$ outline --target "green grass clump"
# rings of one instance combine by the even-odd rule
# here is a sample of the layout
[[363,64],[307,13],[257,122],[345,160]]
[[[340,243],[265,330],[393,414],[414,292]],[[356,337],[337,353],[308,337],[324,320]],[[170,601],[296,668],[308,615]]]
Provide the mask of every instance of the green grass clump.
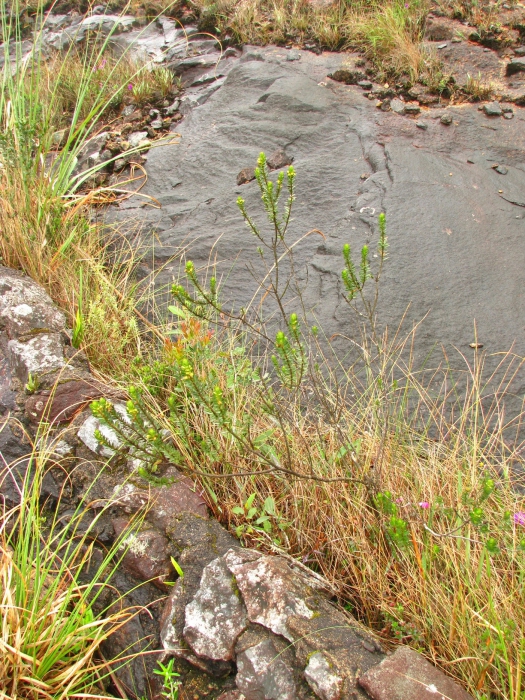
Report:
[[[39,698],[63,699],[75,697],[101,697],[106,695],[106,687],[112,667],[100,654],[101,646],[111,634],[132,618],[136,611],[126,607],[112,588],[111,578],[126,549],[123,542],[128,533],[124,533],[100,558],[93,557],[98,521],[107,509],[103,508],[95,517],[89,515],[87,501],[83,500],[68,518],[60,518],[57,507],[41,505],[40,496],[43,479],[50,466],[57,467],[56,456],[52,458],[52,441],[41,435],[48,447],[43,450],[34,449],[28,457],[28,465],[20,487],[20,504],[9,509],[4,503],[0,515],[0,695],[7,700],[35,700]],[[11,474],[24,471],[25,465],[12,464],[0,473],[0,488],[12,479]]]

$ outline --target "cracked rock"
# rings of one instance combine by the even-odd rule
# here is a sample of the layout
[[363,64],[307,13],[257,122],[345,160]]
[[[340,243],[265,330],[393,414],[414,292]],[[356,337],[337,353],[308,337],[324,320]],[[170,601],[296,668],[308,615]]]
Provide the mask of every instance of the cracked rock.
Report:
[[251,622],[259,624],[293,642],[293,636],[288,629],[287,621],[290,616],[311,619],[315,614],[304,602],[313,592],[300,575],[293,572],[285,561],[276,557],[262,556],[254,561],[239,562],[235,552],[229,551],[224,557],[229,569],[234,575],[248,612],[248,617]]
[[236,678],[236,685],[248,700],[297,700],[296,689],[292,671],[282,660],[277,649],[271,640],[267,639],[239,654],[237,661],[238,672]]
[[220,661],[228,661],[233,659],[236,640],[245,629],[248,623],[245,608],[235,584],[235,580],[222,558],[217,558],[205,567],[202,577],[200,587],[192,601],[185,609],[185,625],[183,634],[186,641],[197,655]]
[[307,667],[305,668],[304,675],[308,683],[317,696],[322,700],[339,700],[341,696],[341,692],[343,684],[343,679],[338,674],[334,672],[324,655],[320,652],[315,652],[309,659]]

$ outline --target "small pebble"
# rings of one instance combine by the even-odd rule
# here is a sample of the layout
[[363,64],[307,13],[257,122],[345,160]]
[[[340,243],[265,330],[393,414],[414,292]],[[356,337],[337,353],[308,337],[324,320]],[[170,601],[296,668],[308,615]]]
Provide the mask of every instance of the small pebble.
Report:
[[445,125],[449,125],[452,124],[452,119],[451,115],[445,113],[445,114],[442,115],[440,119],[440,122]]
[[506,175],[508,173],[508,169],[503,165],[498,165],[492,169],[496,170],[495,171],[502,175]]
[[299,51],[293,49],[288,52],[286,57],[287,61],[297,61],[301,59],[301,55]]
[[506,119],[512,119],[514,116],[514,114],[512,113],[504,113],[503,116]]
[[483,105],[483,110],[486,115],[490,117],[497,117],[502,115],[502,110],[499,102],[495,101],[494,102]]
[[446,48],[448,44],[446,43],[442,44],[437,47],[439,50]]
[[420,113],[421,109],[419,105],[411,103],[405,105],[405,113],[408,114],[416,115]]
[[418,129],[427,130],[429,125],[422,121],[417,121],[416,123],[416,127],[420,128]]
[[357,83],[357,85],[365,90],[369,90],[372,89],[373,85],[371,81],[366,80],[362,80]]

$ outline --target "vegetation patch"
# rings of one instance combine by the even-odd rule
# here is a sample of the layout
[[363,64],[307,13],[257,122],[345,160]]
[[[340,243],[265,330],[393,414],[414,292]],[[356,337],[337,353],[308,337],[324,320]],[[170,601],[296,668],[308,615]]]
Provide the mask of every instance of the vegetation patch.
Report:
[[519,421],[504,422],[499,403],[521,365],[510,356],[502,360],[499,389],[490,399],[481,354],[460,378],[443,362],[424,372],[411,366],[408,348],[412,337],[391,339],[379,333],[375,322],[381,273],[387,262],[386,220],[380,216],[376,251],[365,245],[357,255],[344,245],[341,262],[344,297],[356,313],[356,328],[362,329],[362,342],[342,355],[300,309],[300,289],[294,277],[294,246],[287,241],[296,184],[293,166],[271,182],[263,154],[255,171],[267,218],[268,228],[238,200],[239,209],[258,246],[262,267],[259,295],[248,307],[235,310],[222,301],[213,269],[199,274],[191,261],[186,264],[187,284],[174,284],[173,324],[168,328],[161,356],[153,366],[135,366],[139,379],[131,386],[125,424],[109,402],[100,399],[91,406],[95,416],[113,428],[132,454],[150,464],[141,474],[156,483],[166,463],[175,463],[204,484],[217,517],[231,525],[245,542],[275,552],[286,551],[326,576],[339,593],[341,603],[390,642],[402,642],[422,651],[478,697],[518,698],[523,689],[524,633],[522,614],[525,565],[525,508],[510,467],[518,456],[505,440],[506,431],[517,428]]

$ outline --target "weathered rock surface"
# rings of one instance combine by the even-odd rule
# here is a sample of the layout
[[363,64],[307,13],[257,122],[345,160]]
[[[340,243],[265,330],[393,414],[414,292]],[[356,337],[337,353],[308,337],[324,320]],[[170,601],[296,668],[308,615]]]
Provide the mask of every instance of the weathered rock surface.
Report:
[[197,655],[220,661],[229,661],[233,658],[235,645],[238,637],[246,628],[248,623],[246,609],[236,588],[235,580],[223,559],[218,558],[206,566],[203,572],[199,588],[192,601],[186,606],[185,613],[184,639]]
[[372,668],[359,678],[359,683],[368,693],[373,700],[436,700],[443,697],[449,700],[468,700],[471,696],[461,687],[438,671],[421,655],[407,647],[400,647],[393,654],[382,661],[379,665]]

